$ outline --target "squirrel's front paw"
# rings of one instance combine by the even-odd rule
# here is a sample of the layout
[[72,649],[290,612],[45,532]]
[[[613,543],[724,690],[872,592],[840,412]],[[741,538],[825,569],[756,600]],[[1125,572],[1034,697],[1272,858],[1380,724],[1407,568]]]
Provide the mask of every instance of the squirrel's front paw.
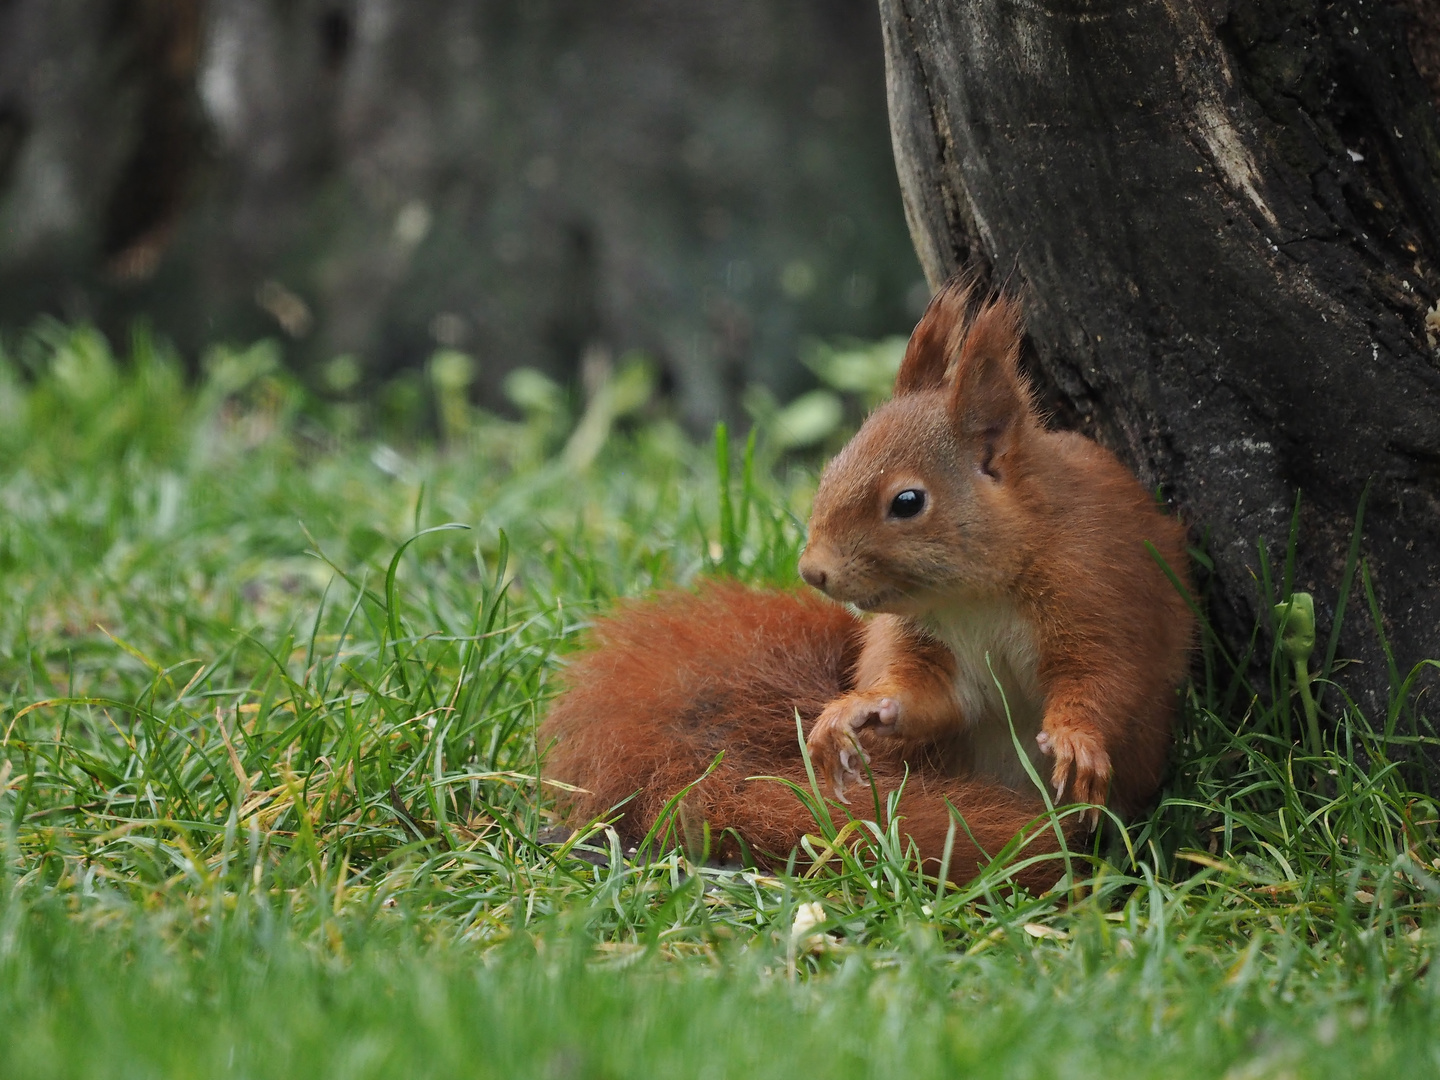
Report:
[[[1094,732],[1078,727],[1056,727],[1042,730],[1036,738],[1042,752],[1053,756],[1055,760],[1052,777],[1056,800],[1062,799],[1068,787],[1073,801],[1102,807],[1106,802],[1111,775],[1111,763],[1100,737]],[[1100,811],[1096,808],[1086,815],[1091,827],[1098,826]]]
[[900,712],[898,702],[890,697],[850,694],[831,702],[816,721],[807,740],[807,747],[818,773],[829,778],[835,799],[848,804],[844,791],[847,778],[859,783],[865,781],[861,766],[868,760],[856,739],[858,732],[868,727],[874,727],[882,731],[893,731]]

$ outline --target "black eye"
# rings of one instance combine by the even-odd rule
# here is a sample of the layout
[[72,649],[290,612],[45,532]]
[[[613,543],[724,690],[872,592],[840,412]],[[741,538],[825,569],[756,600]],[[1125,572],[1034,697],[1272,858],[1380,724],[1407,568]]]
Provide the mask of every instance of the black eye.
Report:
[[910,518],[915,516],[923,510],[926,500],[925,493],[918,489],[906,489],[898,493],[892,501],[890,508],[890,516],[897,518]]

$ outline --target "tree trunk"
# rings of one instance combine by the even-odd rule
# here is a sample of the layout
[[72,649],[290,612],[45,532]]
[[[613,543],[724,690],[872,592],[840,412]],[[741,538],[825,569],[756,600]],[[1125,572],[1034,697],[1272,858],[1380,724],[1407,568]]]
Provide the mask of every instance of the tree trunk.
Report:
[[[1370,483],[1361,547],[1401,678],[1422,657],[1440,656],[1440,362],[1437,358],[1440,227],[1440,129],[1433,103],[1407,50],[1404,14],[1375,0],[1175,0],[1141,4],[1100,0],[882,0],[893,142],[912,235],[931,285],[964,265],[1026,297],[1035,379],[1060,418],[1113,448],[1178,506],[1215,564],[1209,587],[1215,624],[1239,655],[1261,606],[1259,539],[1280,578],[1297,492],[1302,494],[1295,587],[1315,592],[1322,656],[1362,494]],[[1341,679],[1363,705],[1382,708],[1393,676],[1365,598],[1358,573],[1337,655],[1359,660]]]

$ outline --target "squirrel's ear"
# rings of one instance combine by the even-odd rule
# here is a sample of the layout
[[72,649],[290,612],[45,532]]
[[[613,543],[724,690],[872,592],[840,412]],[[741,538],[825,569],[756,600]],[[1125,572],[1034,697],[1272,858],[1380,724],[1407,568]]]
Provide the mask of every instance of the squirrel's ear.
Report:
[[947,367],[964,326],[973,286],[967,276],[958,275],[948,280],[932,298],[911,336],[894,384],[894,396],[925,390],[937,389],[944,384]]
[[950,398],[951,413],[962,434],[982,437],[986,445],[980,468],[995,475],[995,466],[1014,445],[1015,439],[1025,421],[1034,414],[1029,392],[1018,366],[1023,324],[1020,306],[1014,301],[1000,296],[983,308],[970,326],[961,350]]

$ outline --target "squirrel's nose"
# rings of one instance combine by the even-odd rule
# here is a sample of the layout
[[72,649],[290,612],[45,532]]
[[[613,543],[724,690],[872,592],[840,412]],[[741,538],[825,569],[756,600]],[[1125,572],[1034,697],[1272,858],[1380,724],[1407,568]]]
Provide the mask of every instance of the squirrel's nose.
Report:
[[824,591],[827,580],[826,572],[814,563],[815,562],[806,556],[802,556],[799,565],[799,571],[802,578],[812,587]]

